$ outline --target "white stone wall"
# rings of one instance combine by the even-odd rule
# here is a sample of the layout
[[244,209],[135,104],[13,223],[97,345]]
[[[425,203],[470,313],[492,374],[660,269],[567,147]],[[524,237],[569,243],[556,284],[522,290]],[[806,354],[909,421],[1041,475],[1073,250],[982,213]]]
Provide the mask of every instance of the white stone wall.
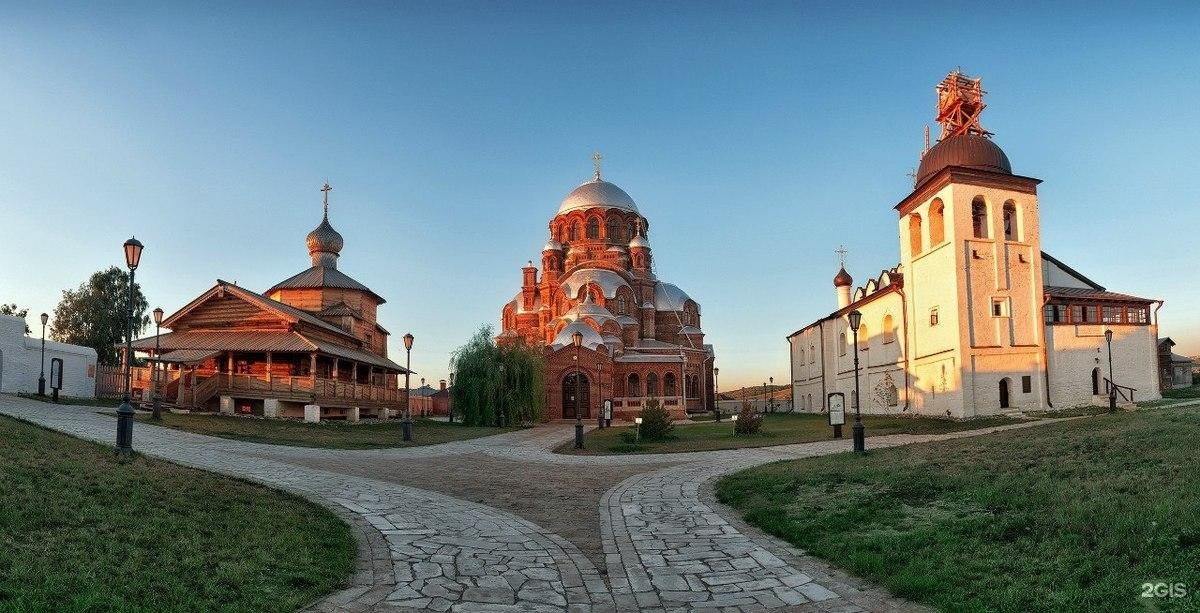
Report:
[[[1092,396],[1092,370],[1099,367],[1101,379],[1100,392],[1104,394],[1103,379],[1108,377],[1108,351],[1104,335],[1105,325],[1046,325],[1049,361],[1050,399],[1055,408],[1068,408],[1093,404],[1099,400]],[[1134,400],[1138,402],[1161,398],[1157,372],[1156,330],[1154,326],[1138,325],[1112,325],[1113,335],[1112,347],[1114,379],[1119,385],[1135,388]]]
[[[24,336],[25,320],[14,316],[0,315],[0,393],[36,393],[41,368],[41,339]],[[63,387],[60,392],[61,396],[80,397],[95,397],[95,379],[96,353],[94,349],[47,340],[45,344],[45,361],[46,393],[50,393],[50,381],[51,359],[59,358],[63,359]]]

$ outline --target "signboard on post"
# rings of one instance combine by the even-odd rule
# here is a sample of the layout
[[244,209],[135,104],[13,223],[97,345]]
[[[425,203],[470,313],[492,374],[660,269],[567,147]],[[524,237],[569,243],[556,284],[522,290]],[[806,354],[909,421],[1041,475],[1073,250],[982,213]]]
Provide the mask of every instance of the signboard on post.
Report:
[[838,392],[828,394],[827,403],[829,424],[833,427],[835,438],[841,438],[842,434],[842,427],[845,423],[845,394]]
[[50,377],[50,383],[52,391],[52,401],[58,403],[59,393],[62,387],[63,371],[63,360],[60,358],[52,358],[51,362]]
[[603,405],[603,418],[605,422],[606,427],[611,426],[612,416],[612,399],[605,399]]

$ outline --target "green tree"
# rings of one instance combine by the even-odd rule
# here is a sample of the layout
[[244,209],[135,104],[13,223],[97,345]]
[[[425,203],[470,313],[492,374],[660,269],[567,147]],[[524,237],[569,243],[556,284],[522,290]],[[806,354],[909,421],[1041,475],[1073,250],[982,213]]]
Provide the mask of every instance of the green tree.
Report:
[[[27,317],[29,309],[27,308],[21,308],[15,303],[11,303],[9,304],[0,304],[0,315],[5,315],[16,316],[24,319]],[[25,325],[25,333],[27,334],[32,333],[27,322]]]
[[540,421],[544,411],[545,395],[545,360],[537,349],[518,344],[499,347],[494,343],[492,327],[484,325],[467,342],[453,353],[449,366],[455,374],[454,385],[451,391],[454,414],[466,425],[493,425],[501,411],[511,423]]
[[[114,266],[95,273],[75,290],[64,290],[61,301],[55,308],[50,336],[54,340],[90,347],[97,351],[99,363],[110,364],[119,364],[120,351],[117,346],[125,340],[126,321],[129,299],[129,272]],[[136,282],[134,288],[133,307],[134,335],[138,336],[149,324],[147,313],[148,303]]]

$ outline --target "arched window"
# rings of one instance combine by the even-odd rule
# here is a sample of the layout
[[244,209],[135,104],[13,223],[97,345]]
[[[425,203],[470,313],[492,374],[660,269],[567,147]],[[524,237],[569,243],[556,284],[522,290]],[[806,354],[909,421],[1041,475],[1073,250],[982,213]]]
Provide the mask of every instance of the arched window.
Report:
[[641,396],[640,377],[636,374],[630,374],[628,379],[626,396],[633,397],[637,397]]
[[988,238],[989,234],[989,226],[987,208],[986,204],[981,196],[976,196],[972,202],[972,212],[973,234],[975,238]]
[[846,354],[848,343],[846,331],[842,331],[839,336],[839,355],[844,356]]
[[1006,241],[1018,241],[1017,213],[1015,205],[1012,201],[1008,201],[1003,206],[1004,237]]
[[610,219],[607,223],[607,239],[610,241],[622,241],[621,230],[621,223],[616,219]]
[[676,379],[673,373],[667,373],[663,379],[664,396],[673,396],[677,395],[676,384]]
[[597,218],[593,218],[588,221],[587,230],[587,239],[600,239],[599,221]]
[[649,373],[646,378],[646,395],[655,397],[658,396],[658,376],[654,373]]
[[809,361],[811,363],[815,363],[815,358],[816,354],[815,350],[815,346],[811,345],[810,344]]
[[569,237],[570,241],[575,241],[579,239],[581,231],[581,226],[577,220],[571,226]]
[[628,301],[626,296],[622,295],[617,297],[617,302],[616,307],[618,315],[623,315],[628,314]]
[[910,241],[910,249],[912,258],[918,255],[922,252],[922,220],[919,214],[914,213],[910,215],[909,225]]
[[866,324],[860,324],[858,331],[858,346],[861,352],[868,349],[870,342],[870,333]]
[[940,199],[934,199],[930,206],[930,218],[929,222],[930,244],[931,248],[943,242],[944,238],[944,202]]
[[805,358],[805,351],[802,347],[800,350],[800,356],[799,362],[802,364],[806,363]]
[[884,344],[895,342],[895,332],[894,319],[889,313],[883,319],[882,339]]

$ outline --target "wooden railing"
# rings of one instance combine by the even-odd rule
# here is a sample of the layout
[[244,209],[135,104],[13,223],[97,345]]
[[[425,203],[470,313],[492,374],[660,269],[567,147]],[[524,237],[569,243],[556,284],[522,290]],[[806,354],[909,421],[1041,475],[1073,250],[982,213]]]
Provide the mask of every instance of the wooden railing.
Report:
[[1137,390],[1131,387],[1118,384],[1114,384],[1106,376],[1103,380],[1105,385],[1105,395],[1110,394],[1112,389],[1115,389],[1118,396],[1128,402],[1134,402],[1134,394]]
[[357,400],[366,402],[396,404],[403,403],[403,394],[401,390],[384,386],[311,376],[274,376],[269,379],[260,375],[220,373],[211,378],[221,380],[220,390],[248,392],[257,394],[302,395],[315,397],[318,401],[322,398],[335,398],[341,400]]

